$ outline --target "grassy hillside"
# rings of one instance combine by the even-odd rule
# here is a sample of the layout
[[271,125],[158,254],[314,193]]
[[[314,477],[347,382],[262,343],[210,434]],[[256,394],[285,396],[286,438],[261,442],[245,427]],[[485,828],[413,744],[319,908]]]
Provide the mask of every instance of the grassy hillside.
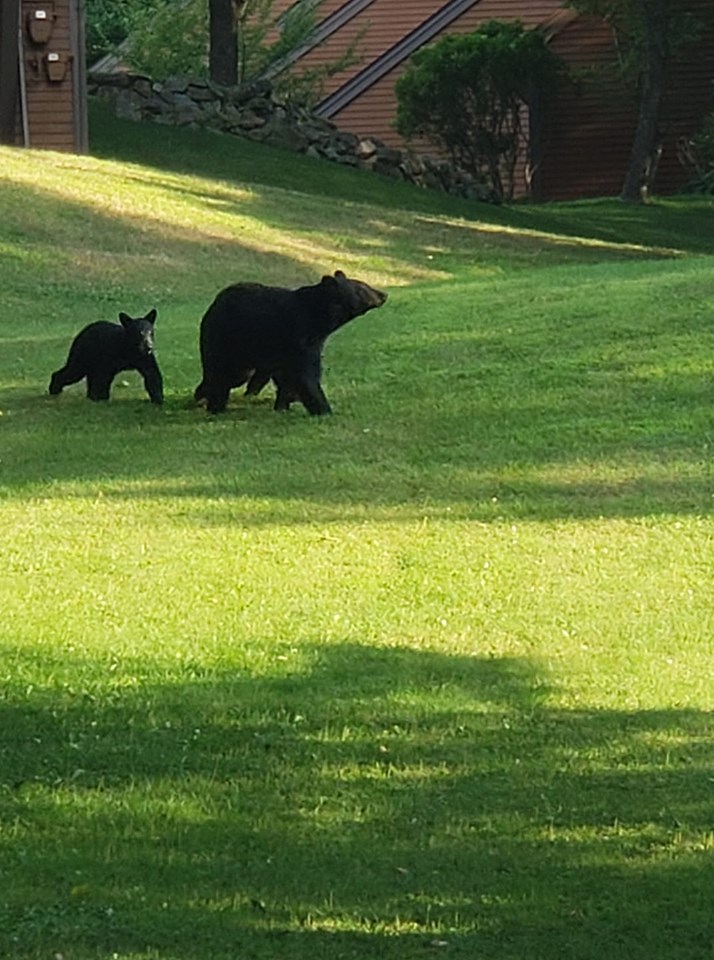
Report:
[[[487,957],[491,960],[704,960],[711,952],[714,605],[713,436],[714,201],[675,198],[638,210],[609,201],[503,209],[465,203],[327,164],[212,135],[119,123],[98,111],[92,121],[92,157],[0,149],[0,518],[0,955],[17,960],[184,960]],[[389,290],[389,303],[338,332],[326,345],[324,386],[336,412],[328,419],[273,412],[270,391],[252,401],[235,395],[225,416],[210,418],[189,399],[200,374],[196,336],[201,315],[218,289],[241,278],[297,286],[338,268]],[[160,410],[148,403],[136,374],[118,377],[110,404],[90,404],[79,385],[49,399],[46,385],[81,325],[158,307],[157,342],[168,398]]]

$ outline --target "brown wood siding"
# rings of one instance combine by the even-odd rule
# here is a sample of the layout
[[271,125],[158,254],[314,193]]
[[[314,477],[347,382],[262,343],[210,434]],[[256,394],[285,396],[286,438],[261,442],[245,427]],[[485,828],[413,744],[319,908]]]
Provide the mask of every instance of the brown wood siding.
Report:
[[355,18],[304,57],[300,62],[308,69],[325,66],[338,60],[355,43],[358,62],[327,80],[324,91],[327,95],[338,89],[368,64],[378,59],[399,40],[418,27],[445,4],[436,0],[412,0],[396,3],[392,0],[375,0],[360,16]]
[[[367,64],[381,57],[399,40],[418,27],[444,6],[443,2],[432,0],[413,0],[409,3],[395,4],[393,0],[375,0],[363,14],[301,59],[301,63],[308,67],[318,66],[335,61],[348,49],[350,43],[356,42],[360,62],[329,79],[326,85],[326,93],[331,93],[349,80]],[[449,25],[448,33],[462,33],[471,31],[481,23],[491,19],[520,19],[528,26],[536,26],[561,6],[559,0],[534,0],[530,3],[520,0],[473,0],[472,7]]]
[[[315,23],[319,25],[341,9],[347,5],[348,0],[322,0],[314,9],[314,15]],[[294,0],[274,0],[271,10],[271,15],[274,19],[274,26],[268,35],[267,39],[271,42],[278,38],[280,28],[279,23],[280,19],[289,9],[295,5]]]
[[[581,17],[553,37],[552,46],[581,76],[580,83],[562,90],[544,126],[544,154],[539,186],[545,199],[576,199],[582,197],[619,195],[628,166],[636,122],[636,98],[611,68],[614,56],[612,38],[607,27],[600,22]],[[697,17],[701,20],[703,29],[698,42],[685,50],[670,63],[660,119],[663,149],[655,185],[655,191],[665,194],[680,191],[690,176],[677,159],[677,142],[680,137],[689,137],[698,130],[706,113],[714,108],[714,11],[709,0],[695,0]],[[693,9],[693,0],[687,0],[687,9]]]
[[539,172],[539,189],[543,199],[576,199],[582,197],[615,195],[619,192],[630,152],[636,114],[634,99],[612,66],[614,53],[612,32],[606,24],[593,18],[581,17],[566,26],[551,41],[552,48],[568,63],[573,80],[562,87],[555,101],[545,108],[542,141],[542,162]]
[[[77,11],[70,0],[55,0],[46,4],[38,0],[22,0],[25,79],[27,95],[27,110],[30,146],[72,152],[80,150],[79,133],[81,126],[77,111],[83,108],[83,91],[74,90],[78,64],[74,60],[83,53],[73,49],[73,39],[77,34],[71,29],[70,16]],[[44,44],[32,43],[25,26],[36,9],[45,9],[55,15],[50,39]],[[49,54],[58,54],[66,66],[64,78],[59,81],[52,81],[48,75],[47,58]]]

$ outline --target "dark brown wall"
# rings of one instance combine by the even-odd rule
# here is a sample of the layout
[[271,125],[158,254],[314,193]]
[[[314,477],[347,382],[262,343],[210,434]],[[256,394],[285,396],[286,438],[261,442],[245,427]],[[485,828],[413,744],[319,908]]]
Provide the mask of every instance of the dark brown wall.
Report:
[[614,50],[611,30],[603,21],[582,16],[567,24],[551,41],[552,49],[567,62],[572,80],[562,88],[554,103],[545,104],[543,116],[542,154],[538,177],[538,192],[543,199],[570,199],[584,197],[617,195],[621,188],[630,152],[636,116],[634,97],[625,87],[613,63]]
[[[544,123],[542,164],[539,173],[540,196],[545,199],[573,199],[592,196],[614,196],[620,193],[629,161],[636,120],[636,98],[613,68],[614,48],[611,33],[604,23],[581,17],[563,28],[552,40],[552,48],[563,57],[574,71],[575,82],[562,91]],[[682,137],[690,137],[699,129],[706,114],[714,109],[714,4],[709,0],[687,0],[687,9],[694,9],[703,27],[698,41],[680,52],[668,69],[666,91],[660,117],[662,152],[654,191],[663,194],[674,193],[682,189],[690,175],[678,160],[677,140]]]
[[680,190],[692,174],[684,168],[678,158],[677,142],[682,138],[689,138],[700,129],[705,116],[714,112],[714,2],[710,0],[688,0],[688,6],[696,10],[696,16],[700,23],[700,35],[695,43],[684,48],[671,64],[668,73],[667,91],[663,101],[660,126],[663,139],[663,151],[656,183],[657,190],[662,193],[671,193]]

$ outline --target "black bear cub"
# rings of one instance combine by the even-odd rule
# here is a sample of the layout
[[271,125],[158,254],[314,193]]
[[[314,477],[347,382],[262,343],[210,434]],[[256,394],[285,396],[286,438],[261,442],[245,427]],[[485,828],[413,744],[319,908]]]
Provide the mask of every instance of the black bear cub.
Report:
[[277,387],[275,410],[287,409],[294,400],[300,400],[311,415],[330,414],[331,408],[321,386],[322,349],[328,336],[349,321],[385,303],[387,295],[364,282],[346,277],[339,269],[333,276],[323,276],[319,283],[293,290],[254,283],[238,283],[220,291],[201,321],[200,342],[203,378],[193,394],[196,400],[206,399],[207,410],[213,414],[225,410],[231,389],[248,382],[248,393],[255,394],[272,378]]
[[71,344],[66,364],[52,374],[49,389],[49,394],[58,395],[66,385],[75,383],[86,377],[87,383],[87,397],[94,401],[108,400],[113,379],[120,371],[137,370],[143,378],[146,390],[152,402],[160,405],[163,401],[163,383],[161,374],[154,352],[154,328],[157,311],[153,309],[142,318],[133,318],[124,313],[119,314],[119,324],[105,321],[91,323],[80,331]]

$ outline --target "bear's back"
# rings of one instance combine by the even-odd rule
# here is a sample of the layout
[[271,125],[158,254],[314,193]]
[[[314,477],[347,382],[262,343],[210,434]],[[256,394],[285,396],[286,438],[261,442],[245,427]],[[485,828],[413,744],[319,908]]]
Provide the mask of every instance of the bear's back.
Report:
[[245,282],[227,287],[218,294],[202,320],[202,334],[210,336],[219,335],[224,343],[239,343],[244,349],[253,344],[258,348],[269,342],[274,346],[302,339],[315,319],[315,313],[322,312],[320,304],[315,302],[311,292],[314,288],[306,287],[295,290]]

